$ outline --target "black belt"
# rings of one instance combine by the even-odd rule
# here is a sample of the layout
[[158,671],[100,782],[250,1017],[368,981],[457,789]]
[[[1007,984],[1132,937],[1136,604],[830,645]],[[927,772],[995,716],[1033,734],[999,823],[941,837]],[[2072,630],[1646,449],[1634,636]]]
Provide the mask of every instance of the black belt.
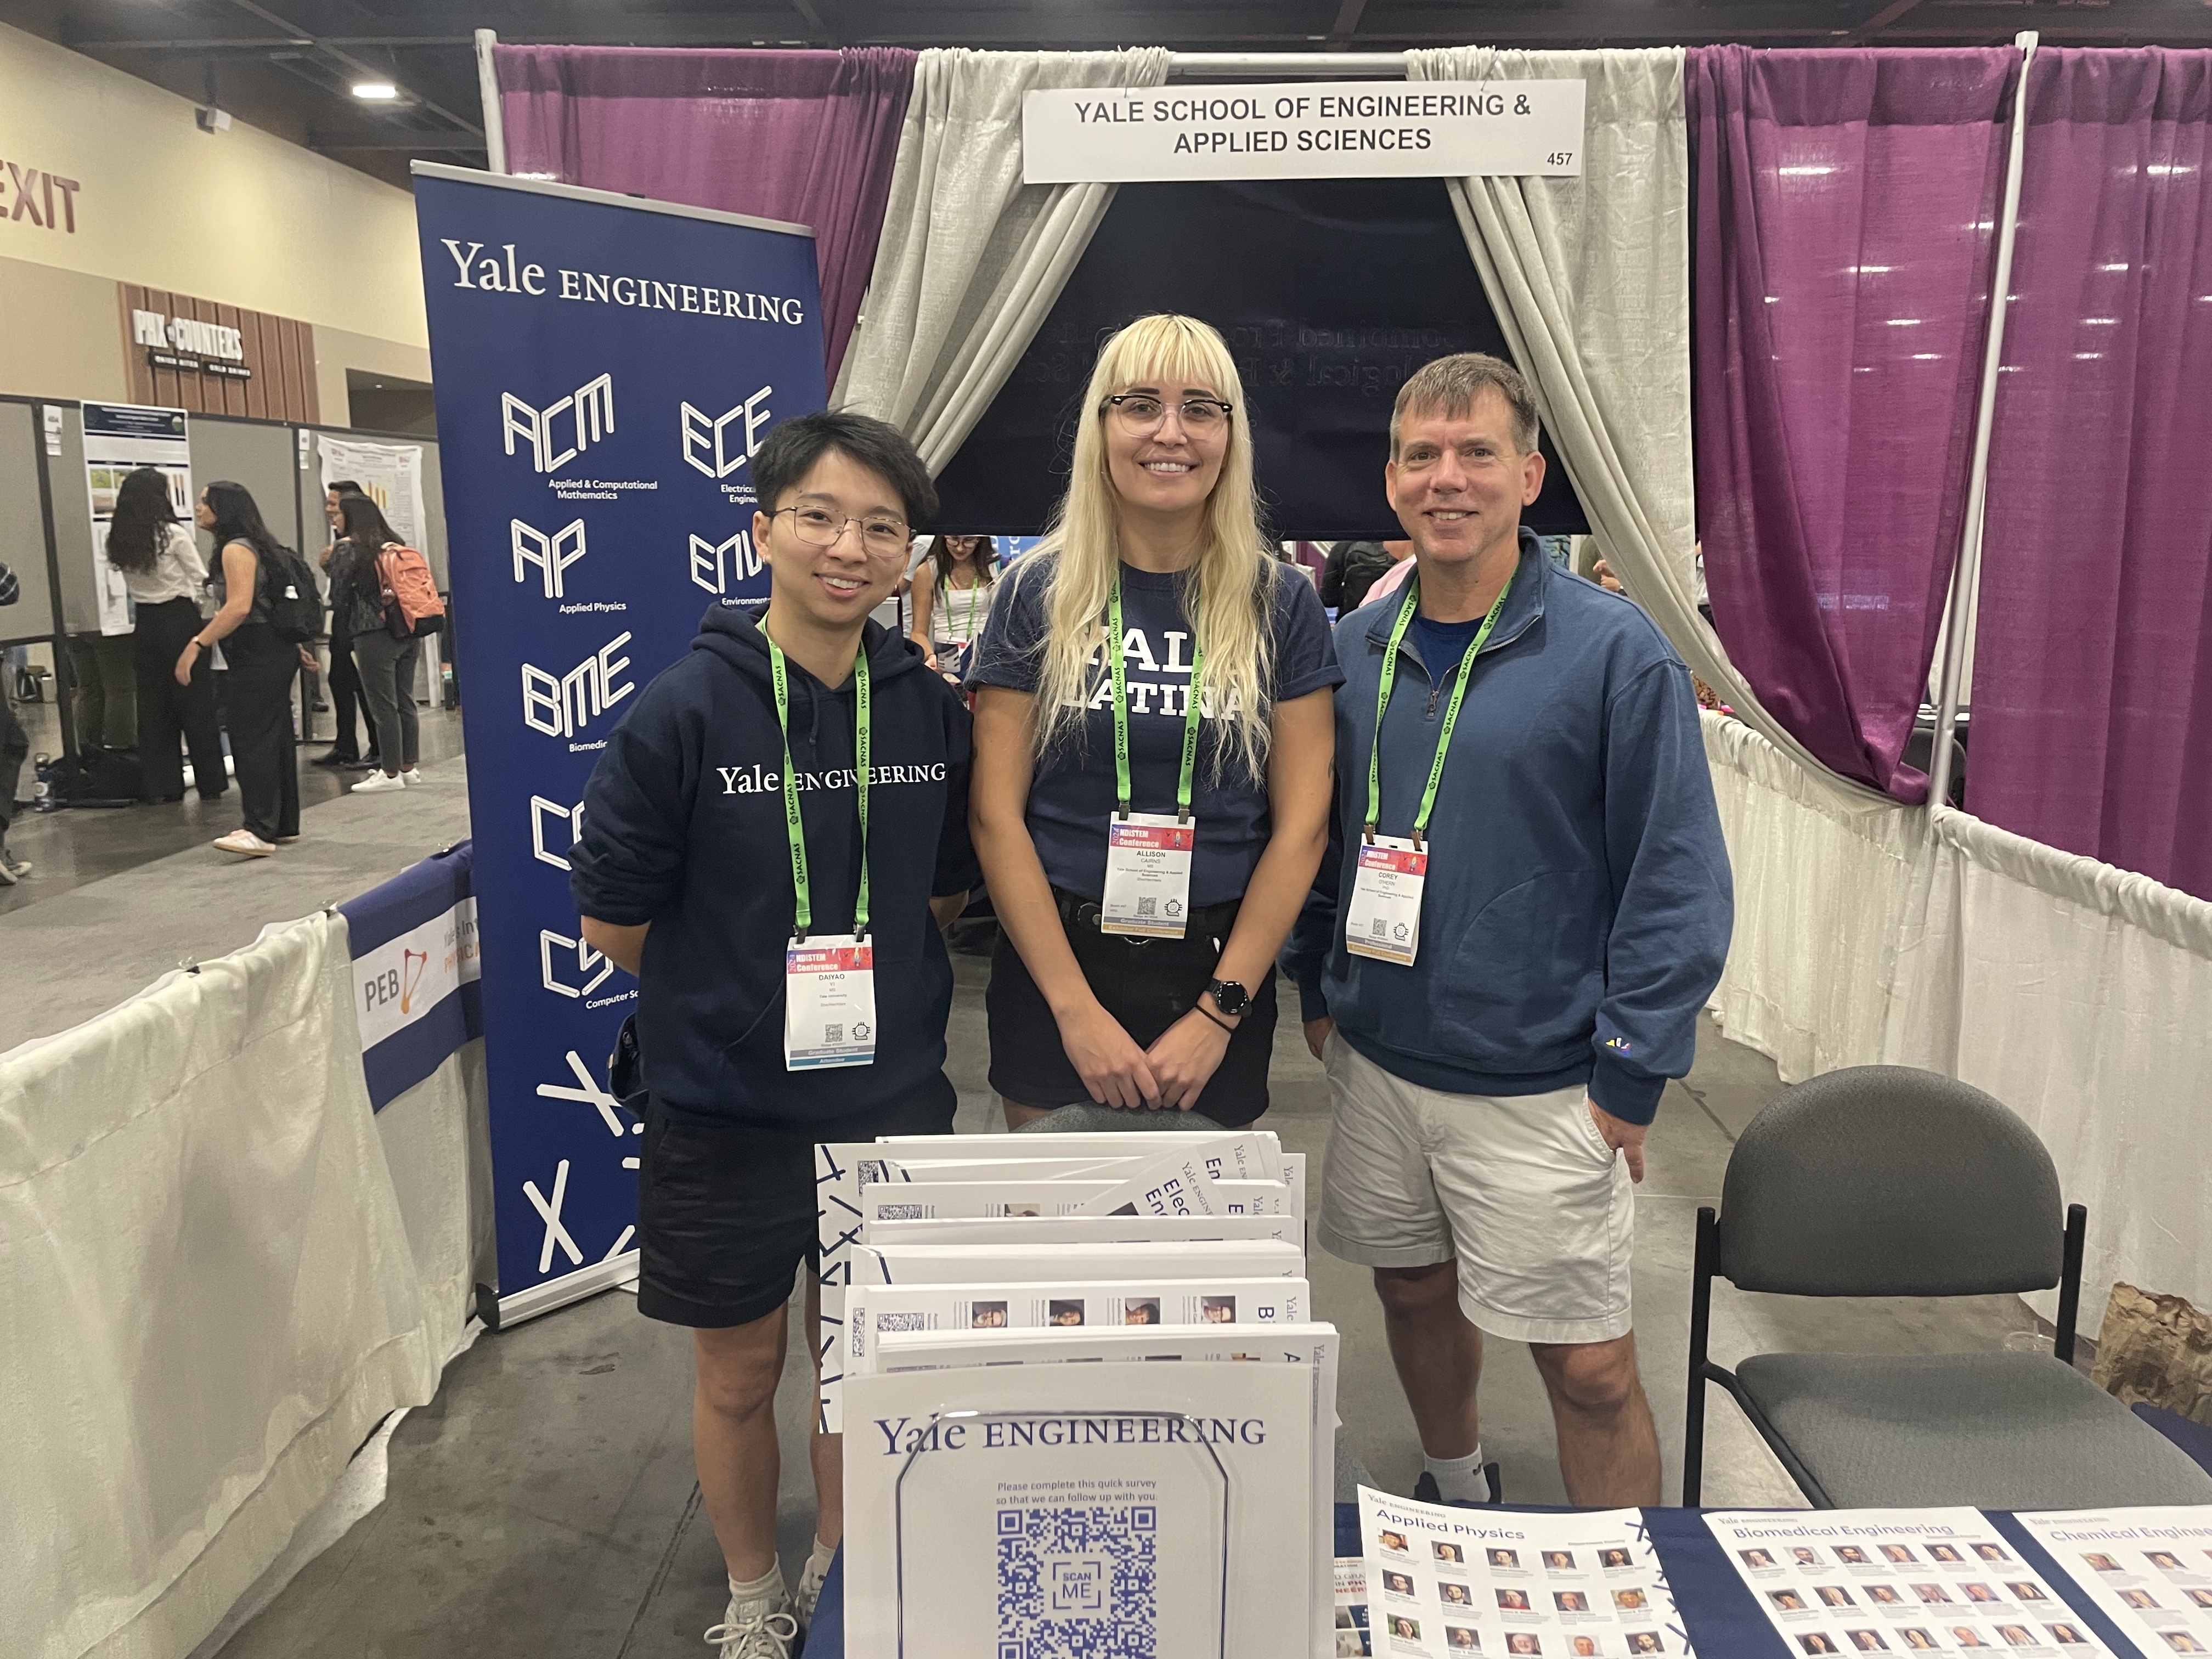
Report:
[[[1241,898],[1235,898],[1212,905],[1194,908],[1188,913],[1183,934],[1186,939],[1202,935],[1226,937],[1241,905]],[[1055,887],[1052,890],[1061,920],[1066,926],[1084,927],[1103,934],[1102,901],[1083,896]],[[1151,943],[1152,936],[1120,933],[1107,936],[1136,944]]]

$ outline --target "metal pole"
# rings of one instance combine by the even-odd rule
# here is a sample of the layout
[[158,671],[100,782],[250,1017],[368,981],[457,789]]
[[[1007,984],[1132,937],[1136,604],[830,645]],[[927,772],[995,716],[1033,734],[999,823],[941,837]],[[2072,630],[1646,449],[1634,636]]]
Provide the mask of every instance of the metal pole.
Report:
[[1934,737],[1929,805],[1948,805],[1966,636],[1976,611],[1982,556],[1987,469],[2008,306],[2026,136],[2026,93],[2039,35],[2031,30],[2017,36],[2014,43],[2023,54],[2012,112],[2008,165],[1993,283],[1990,321],[1983,368],[1961,546],[1952,584]]
[[1285,52],[1177,53],[1170,54],[1169,73],[1171,76],[1208,76],[1299,78],[1332,75],[1403,77],[1406,60],[1404,52],[1347,52],[1318,53]]
[[505,174],[507,169],[502,112],[492,51],[498,42],[495,31],[482,27],[474,32],[474,46],[487,151],[487,167],[491,173]]

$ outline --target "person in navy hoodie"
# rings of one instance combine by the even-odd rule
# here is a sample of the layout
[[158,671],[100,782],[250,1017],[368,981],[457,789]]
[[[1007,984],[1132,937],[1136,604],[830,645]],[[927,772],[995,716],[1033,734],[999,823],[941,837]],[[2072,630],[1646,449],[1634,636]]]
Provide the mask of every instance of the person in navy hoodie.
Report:
[[[817,1534],[795,1600],[786,1590],[775,1547],[779,1453],[774,1411],[796,1268],[817,1246],[813,1144],[951,1131],[957,1096],[942,1069],[953,978],[939,933],[978,879],[967,832],[969,716],[912,642],[868,619],[904,572],[913,527],[937,509],[928,472],[908,441],[885,423],[853,414],[814,414],[778,425],[750,462],[760,501],[752,534],[771,572],[771,599],[762,621],[727,601],[709,609],[690,654],[656,678],[615,732],[589,785],[571,880],[586,941],[640,979],[635,1032],[647,1099],[641,1152],[639,1311],[695,1331],[694,1442],[700,1487],[732,1580],[726,1619],[708,1633],[726,1659],[787,1659],[842,1531],[841,1444],[833,1436],[812,1441]],[[818,1316],[818,1280],[809,1279],[806,1332]]]
[[1484,1334],[1527,1342],[1548,1391],[1569,1501],[1601,1508],[1660,1501],[1659,1446],[1637,1368],[1629,1299],[1634,1183],[1665,1083],[1691,1068],[1698,1015],[1723,968],[1732,922],[1732,886],[1687,668],[1636,605],[1553,567],[1519,518],[1543,482],[1535,408],[1524,380],[1499,359],[1468,353],[1430,362],[1402,386],[1393,414],[1386,489],[1419,561],[1403,591],[1373,601],[1338,624],[1336,847],[1285,956],[1300,991],[1309,1044],[1328,1067],[1334,1114],[1316,1233],[1330,1253],[1372,1267],[1391,1349],[1425,1450],[1418,1496],[1487,1502],[1475,1406]]

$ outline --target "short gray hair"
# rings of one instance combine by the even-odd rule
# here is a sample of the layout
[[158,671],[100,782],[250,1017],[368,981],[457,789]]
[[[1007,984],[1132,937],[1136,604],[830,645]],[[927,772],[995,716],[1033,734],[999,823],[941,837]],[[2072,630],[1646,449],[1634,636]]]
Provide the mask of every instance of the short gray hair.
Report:
[[1460,353],[1430,361],[1403,383],[1396,397],[1390,422],[1390,457],[1395,460],[1398,455],[1400,420],[1409,412],[1439,412],[1449,417],[1467,414],[1486,387],[1494,387],[1506,401],[1511,412],[1513,440],[1517,452],[1525,454],[1536,450],[1540,429],[1535,404],[1527,380],[1511,364],[1487,353]]

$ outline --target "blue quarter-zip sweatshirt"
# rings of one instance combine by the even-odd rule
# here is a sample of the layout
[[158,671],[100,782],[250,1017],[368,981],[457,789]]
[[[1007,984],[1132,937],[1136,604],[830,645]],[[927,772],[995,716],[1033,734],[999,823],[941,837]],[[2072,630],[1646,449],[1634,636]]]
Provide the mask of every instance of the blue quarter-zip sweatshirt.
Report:
[[[1584,1083],[1601,1108],[1626,1121],[1650,1122],[1668,1079],[1686,1075],[1693,1059],[1696,1017],[1722,972],[1733,921],[1731,880],[1687,668],[1639,606],[1553,567],[1523,527],[1519,564],[1504,611],[1473,669],[1427,834],[1430,851],[1417,961],[1407,967],[1350,955],[1341,926],[1365,808],[1379,676],[1402,596],[1395,593],[1344,618],[1336,636],[1345,680],[1336,693],[1337,802],[1328,855],[1283,961],[1300,988],[1304,1019],[1332,1016],[1346,1042],[1381,1067],[1417,1085],[1456,1093],[1517,1097]],[[1382,735],[1380,834],[1411,835],[1458,663],[1425,664],[1408,629]]]

